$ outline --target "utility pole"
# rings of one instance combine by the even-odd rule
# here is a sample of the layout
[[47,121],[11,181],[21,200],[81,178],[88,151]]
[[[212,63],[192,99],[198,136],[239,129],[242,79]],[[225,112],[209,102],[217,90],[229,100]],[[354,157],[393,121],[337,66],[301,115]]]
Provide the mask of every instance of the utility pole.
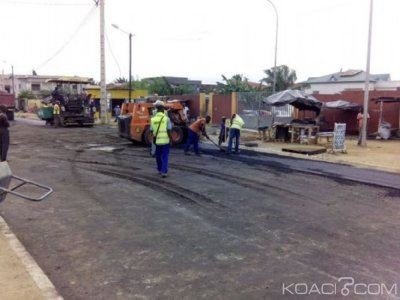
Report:
[[132,83],[132,70],[131,72],[132,64],[132,38],[134,35],[130,32],[128,32],[122,29],[116,24],[112,24],[112,25],[114,28],[119,30],[125,34],[127,34],[129,37],[129,77],[128,75],[129,80],[128,93],[129,102],[131,102]]
[[100,100],[101,112],[101,120],[102,124],[108,123],[108,115],[107,98],[106,85],[105,62],[105,54],[104,31],[104,25],[105,21],[104,10],[105,0],[97,0],[100,5],[100,74],[100,84],[101,96]]
[[15,90],[14,75],[14,70],[13,66],[11,66],[12,74],[12,93],[15,97]]
[[363,117],[361,142],[361,146],[366,147],[367,130],[368,114],[368,108],[369,92],[370,70],[370,64],[371,42],[372,30],[373,8],[373,0],[370,0],[370,7],[369,26],[368,37],[367,58],[366,72],[365,87],[364,94],[363,113]]
[[278,27],[279,23],[278,18],[278,12],[276,7],[272,1],[271,0],[267,0],[272,6],[274,10],[276,17],[276,21],[275,44],[275,48],[274,65],[274,69],[273,88],[273,92],[274,94],[276,90],[277,74],[277,55],[278,37]]
[[132,86],[132,82],[131,78],[132,74],[131,68],[132,62],[132,35],[133,34],[129,33],[129,90],[128,94],[129,100],[129,104],[131,101],[131,96]]

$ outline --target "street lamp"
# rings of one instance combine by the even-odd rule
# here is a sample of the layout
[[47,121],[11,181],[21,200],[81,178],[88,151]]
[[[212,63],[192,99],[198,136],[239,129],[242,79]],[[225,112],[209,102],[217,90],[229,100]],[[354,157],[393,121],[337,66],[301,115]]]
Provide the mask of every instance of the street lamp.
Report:
[[267,0],[272,6],[274,10],[276,17],[276,24],[275,43],[275,52],[274,65],[274,69],[273,88],[273,92],[274,94],[276,90],[277,72],[277,54],[278,36],[278,13],[276,7],[272,1],[271,0]]
[[129,103],[131,100],[131,89],[132,91],[131,82],[131,63],[132,59],[131,54],[132,42],[132,38],[133,34],[129,32],[122,30],[118,25],[114,24],[112,24],[113,27],[128,35],[129,37],[129,82],[128,93]]

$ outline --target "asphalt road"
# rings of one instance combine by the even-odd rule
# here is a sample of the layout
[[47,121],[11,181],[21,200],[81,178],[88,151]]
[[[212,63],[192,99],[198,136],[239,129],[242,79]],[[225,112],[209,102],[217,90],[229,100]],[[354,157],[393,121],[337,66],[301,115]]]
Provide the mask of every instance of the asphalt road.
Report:
[[[367,171],[340,165],[324,164],[245,152],[239,155],[228,156],[208,146],[203,157],[184,156],[182,149],[173,149],[170,156],[169,178],[160,179],[148,149],[119,138],[115,128],[101,127],[48,129],[41,123],[17,120],[11,128],[10,166],[15,174],[52,186],[56,192],[42,202],[27,202],[10,196],[0,206],[1,214],[65,299],[298,299],[321,299],[321,292],[335,292],[330,298],[339,298],[345,286],[353,299],[393,299],[400,290],[389,289],[400,284],[399,189],[361,183],[383,176],[396,183],[397,177],[383,172]],[[378,296],[356,295],[374,283],[372,292],[381,292]],[[358,289],[353,289],[356,283],[366,284]],[[306,291],[309,296],[299,296]]]

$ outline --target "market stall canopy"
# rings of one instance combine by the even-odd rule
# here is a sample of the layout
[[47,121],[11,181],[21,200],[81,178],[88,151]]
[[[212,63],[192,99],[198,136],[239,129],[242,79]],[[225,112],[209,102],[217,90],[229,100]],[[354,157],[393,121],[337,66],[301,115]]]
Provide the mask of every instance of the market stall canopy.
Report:
[[303,91],[297,90],[286,90],[274,94],[266,98],[263,102],[270,105],[275,106],[283,106],[287,104],[290,104],[296,108],[300,110],[309,110],[317,112],[318,115],[322,107],[323,103],[311,95],[308,94]]
[[63,76],[65,77],[61,77],[54,79],[50,79],[45,82],[49,82],[62,83],[73,84],[88,84],[92,82],[92,78],[73,76]]
[[344,100],[335,100],[337,101],[332,101],[324,103],[323,105],[323,109],[327,108],[336,109],[349,110],[358,111],[361,109],[362,105]]

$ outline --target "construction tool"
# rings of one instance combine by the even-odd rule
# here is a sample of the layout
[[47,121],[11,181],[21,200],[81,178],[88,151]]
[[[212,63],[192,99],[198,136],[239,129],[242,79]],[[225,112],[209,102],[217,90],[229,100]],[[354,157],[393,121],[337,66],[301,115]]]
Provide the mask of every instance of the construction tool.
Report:
[[221,147],[208,137],[207,139],[218,148],[221,152],[225,152],[224,148],[223,150],[222,148],[223,147]]

